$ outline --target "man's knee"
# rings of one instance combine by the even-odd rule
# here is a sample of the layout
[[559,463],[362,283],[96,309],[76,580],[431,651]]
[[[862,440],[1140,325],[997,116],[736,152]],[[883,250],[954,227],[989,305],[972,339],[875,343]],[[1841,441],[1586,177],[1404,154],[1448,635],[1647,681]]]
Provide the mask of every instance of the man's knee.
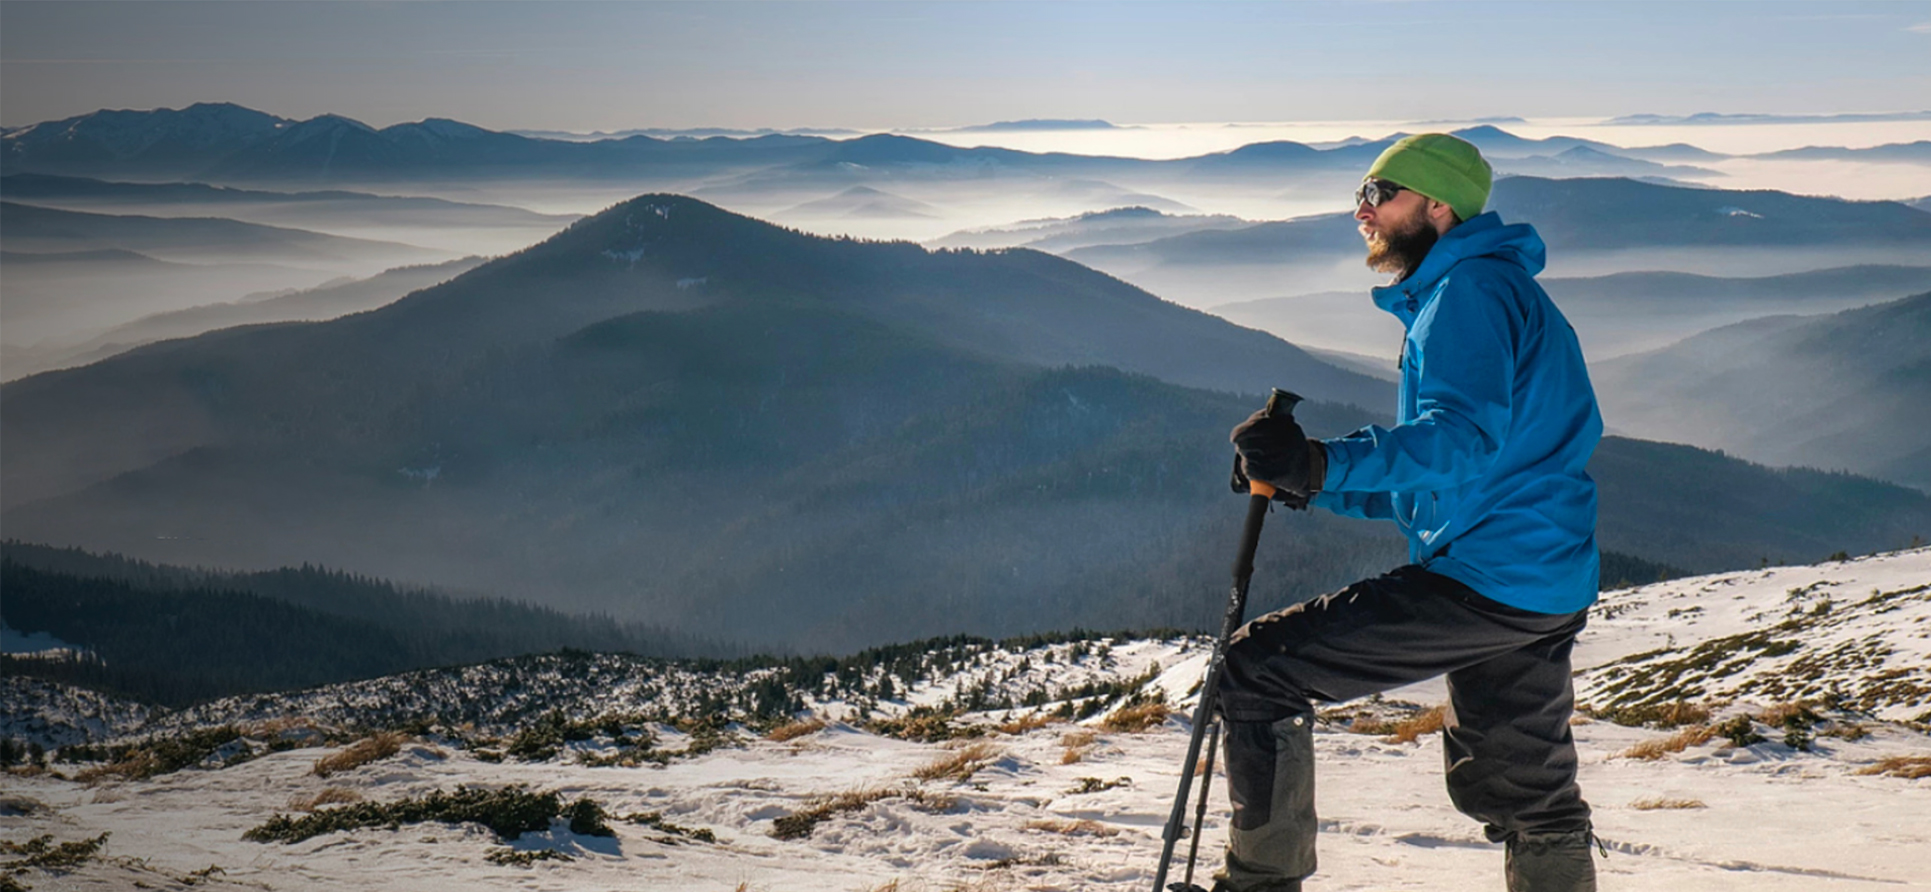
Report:
[[1220,713],[1231,720],[1249,722],[1274,722],[1291,715],[1312,713],[1312,706],[1308,695],[1294,675],[1290,661],[1283,658],[1279,645],[1243,633],[1231,641],[1223,657],[1223,664],[1216,695]]

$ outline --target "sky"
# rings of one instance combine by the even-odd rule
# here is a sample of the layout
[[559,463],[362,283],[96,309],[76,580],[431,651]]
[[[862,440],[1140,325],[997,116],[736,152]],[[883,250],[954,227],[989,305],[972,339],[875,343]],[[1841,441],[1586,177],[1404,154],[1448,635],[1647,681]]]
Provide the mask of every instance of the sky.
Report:
[[337,112],[378,126],[443,116],[495,129],[613,130],[650,127],[840,127],[862,129],[944,127],[1029,118],[1100,118],[1119,123],[1534,117],[1700,112],[1815,113],[1914,111],[1931,107],[1931,2],[1519,3],[1449,2],[1267,3],[577,2],[36,2],[0,1],[0,124],[16,126],[109,108],[181,107],[199,101],[231,101],[293,119]]

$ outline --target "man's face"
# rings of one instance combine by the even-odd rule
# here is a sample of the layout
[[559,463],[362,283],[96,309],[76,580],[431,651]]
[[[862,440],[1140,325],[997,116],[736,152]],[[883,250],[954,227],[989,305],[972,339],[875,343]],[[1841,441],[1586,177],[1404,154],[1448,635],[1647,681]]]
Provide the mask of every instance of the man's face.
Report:
[[1405,276],[1417,267],[1438,239],[1439,233],[1427,216],[1428,200],[1414,191],[1404,189],[1375,207],[1364,201],[1358,204],[1354,216],[1368,249],[1366,264],[1375,271]]

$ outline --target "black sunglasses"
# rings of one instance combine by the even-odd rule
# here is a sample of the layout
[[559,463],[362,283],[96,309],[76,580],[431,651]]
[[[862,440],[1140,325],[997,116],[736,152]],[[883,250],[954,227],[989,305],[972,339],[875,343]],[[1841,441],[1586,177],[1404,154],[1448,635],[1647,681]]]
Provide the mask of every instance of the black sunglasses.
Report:
[[1369,207],[1377,207],[1407,188],[1383,179],[1370,179],[1364,181],[1355,192],[1354,197],[1356,206],[1366,203]]

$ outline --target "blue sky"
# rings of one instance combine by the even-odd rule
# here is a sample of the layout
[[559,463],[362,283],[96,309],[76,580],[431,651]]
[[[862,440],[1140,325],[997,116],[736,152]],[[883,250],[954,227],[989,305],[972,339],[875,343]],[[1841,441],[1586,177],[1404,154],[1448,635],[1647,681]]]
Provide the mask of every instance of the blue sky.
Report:
[[1931,108],[1931,3],[1588,3],[1368,2],[1356,3],[740,3],[327,3],[25,2],[0,2],[0,124],[19,125],[102,108],[178,107],[196,101],[233,101],[292,118],[334,111],[381,125],[438,115],[496,128],[615,129],[635,127],[936,127],[1035,117],[1104,118],[1118,122],[1416,119],[1501,115],[1578,116],[1639,113],[1899,111]]

